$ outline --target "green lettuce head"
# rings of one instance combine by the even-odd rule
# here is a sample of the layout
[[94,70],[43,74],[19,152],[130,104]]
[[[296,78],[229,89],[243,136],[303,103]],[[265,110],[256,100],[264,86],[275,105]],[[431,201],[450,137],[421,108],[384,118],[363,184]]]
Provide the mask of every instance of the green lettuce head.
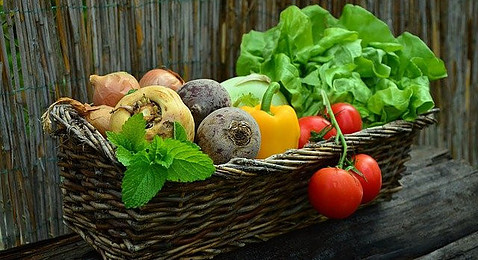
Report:
[[281,91],[296,111],[299,117],[317,114],[322,109],[320,91],[325,90],[331,102],[348,102],[355,106],[360,112],[366,126],[383,124],[397,119],[414,120],[418,115],[427,111],[435,106],[430,93],[430,81],[447,77],[447,72],[443,61],[435,56],[425,43],[418,37],[406,32],[395,38],[386,24],[371,13],[358,6],[346,4],[341,15],[338,19],[316,4],[300,9],[296,6],[290,6],[281,12],[278,25],[264,32],[252,31],[243,36],[240,53],[236,66],[236,72],[240,76],[258,73],[268,76],[271,80],[281,84]]

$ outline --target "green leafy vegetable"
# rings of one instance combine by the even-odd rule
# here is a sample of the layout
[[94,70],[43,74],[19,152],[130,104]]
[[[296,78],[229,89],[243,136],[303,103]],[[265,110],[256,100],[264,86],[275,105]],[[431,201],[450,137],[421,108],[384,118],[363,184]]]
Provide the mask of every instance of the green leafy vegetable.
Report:
[[182,125],[178,122],[174,122],[174,127],[173,131],[174,139],[181,141],[186,141],[188,140],[187,136],[186,131]]
[[193,143],[187,140],[186,134],[184,128],[177,122],[174,123],[174,139],[169,138],[163,139],[156,135],[149,144],[145,138],[145,133],[146,122],[143,118],[142,114],[136,114],[128,119],[123,126],[122,131],[118,133],[112,132],[107,132],[108,139],[117,146],[116,155],[118,159],[126,168],[122,182],[122,198],[126,208],[140,207],[152,199],[164,185],[166,181],[189,182],[206,179],[214,173],[215,169],[213,162],[207,155],[201,152],[199,147]]
[[317,114],[323,107],[320,91],[325,90],[331,103],[348,102],[355,106],[360,112],[366,126],[377,125],[401,118],[412,121],[419,114],[425,112],[435,106],[429,90],[430,81],[446,77],[447,73],[443,61],[435,56],[425,43],[418,37],[406,32],[395,38],[386,23],[376,18],[373,14],[358,6],[346,4],[341,15],[337,20],[326,10],[317,5],[313,5],[300,9],[296,6],[291,6],[282,11],[278,25],[264,32],[252,31],[244,35],[242,39],[240,55],[237,60],[236,71],[239,76],[254,73],[264,74],[273,81],[281,84],[281,90],[300,117]]
[[108,138],[112,143],[125,149],[133,153],[136,153],[145,149],[148,144],[144,137],[146,132],[144,124],[145,124],[142,114],[137,114],[128,119],[128,123],[123,125],[121,133],[111,132],[107,134]]
[[138,207],[143,205],[156,195],[158,191],[162,188],[167,178],[166,172],[166,168],[156,163],[151,163],[148,156],[145,151],[143,151],[136,154],[124,174],[122,182],[122,198],[126,208]]

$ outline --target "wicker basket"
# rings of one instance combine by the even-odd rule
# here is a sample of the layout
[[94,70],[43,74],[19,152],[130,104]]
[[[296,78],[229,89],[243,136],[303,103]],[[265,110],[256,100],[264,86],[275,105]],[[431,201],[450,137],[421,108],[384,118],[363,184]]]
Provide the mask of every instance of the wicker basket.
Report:
[[[288,151],[263,160],[236,158],[225,164],[216,165],[216,172],[209,180],[190,183],[167,183],[155,198],[141,209],[125,209],[121,199],[121,183],[124,169],[114,156],[114,147],[69,105],[59,104],[52,107],[49,117],[54,124],[51,134],[59,138],[59,165],[61,169],[64,216],[64,223],[90,244],[106,259],[174,259],[183,258],[194,259],[209,258],[253,242],[263,241],[275,236],[325,220],[308,204],[307,191],[308,181],[314,171],[323,166],[333,166],[338,160],[342,148],[331,141],[318,142],[301,149]],[[378,161],[383,175],[383,188],[375,202],[390,199],[392,193],[401,188],[399,180],[405,169],[404,163],[409,159],[409,151],[414,138],[423,127],[435,123],[434,110],[419,117],[415,122],[397,121],[378,127],[369,128],[345,137],[351,153],[368,153]]]

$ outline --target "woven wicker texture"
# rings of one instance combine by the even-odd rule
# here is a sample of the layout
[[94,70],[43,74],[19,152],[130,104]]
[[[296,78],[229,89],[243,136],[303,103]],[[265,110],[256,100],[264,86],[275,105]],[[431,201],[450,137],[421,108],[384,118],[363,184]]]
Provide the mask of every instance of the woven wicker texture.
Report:
[[[340,155],[342,148],[331,140],[312,144],[302,149],[290,150],[263,160],[236,158],[225,164],[217,165],[215,174],[209,180],[191,183],[167,183],[154,199],[139,209],[125,209],[121,199],[121,182],[124,169],[114,156],[114,147],[69,105],[60,104],[53,106],[45,123],[53,135],[59,138],[59,164],[61,168],[64,215],[64,221],[71,229],[79,234],[106,259],[176,259],[181,258],[196,259],[207,258],[253,242],[263,241],[275,236],[325,220],[309,204],[307,196],[307,183],[314,171],[325,166],[334,166]],[[374,202],[390,199],[391,195],[401,188],[399,180],[405,169],[404,163],[409,159],[410,148],[419,130],[428,125],[435,123],[434,110],[419,117],[415,122],[397,121],[382,126],[365,129],[357,133],[345,136],[350,153],[367,153],[377,159],[383,173],[383,185],[380,195]]]

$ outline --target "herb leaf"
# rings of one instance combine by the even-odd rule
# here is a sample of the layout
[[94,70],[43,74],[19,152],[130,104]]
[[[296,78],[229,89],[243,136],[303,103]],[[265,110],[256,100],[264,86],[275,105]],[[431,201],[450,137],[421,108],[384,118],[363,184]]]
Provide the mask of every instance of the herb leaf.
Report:
[[175,139],[170,138],[164,139],[156,135],[150,143],[145,139],[146,131],[145,132],[146,123],[141,114],[136,114],[127,120],[119,133],[107,132],[107,137],[112,143],[116,145],[116,155],[118,159],[126,168],[122,182],[122,200],[127,208],[139,207],[145,204],[153,198],[163,186],[166,180],[173,181],[190,182],[198,180],[203,180],[211,176],[215,171],[215,167],[211,159],[200,150],[199,146],[187,139],[187,135],[185,130],[178,121],[174,123],[174,135]]
[[181,141],[186,141],[188,140],[186,132],[184,128],[179,122],[175,121],[174,124],[174,139]]
[[122,146],[118,146],[116,151],[116,155],[119,162],[120,162],[125,166],[129,166],[134,157],[135,153],[132,152]]
[[143,115],[140,113],[134,115],[127,120],[123,125],[121,133],[107,132],[107,136],[110,141],[114,144],[119,147],[121,146],[130,151],[135,153],[144,149],[149,144],[145,139],[145,135],[146,131],[145,129],[146,125],[146,121],[144,120]]
[[150,162],[161,165],[162,166],[167,168],[168,167],[172,164],[174,158],[172,157],[170,153],[169,153],[164,141],[161,137],[157,136],[155,136],[148,149],[147,150],[149,157]]
[[215,171],[214,165],[211,159],[205,154],[200,151],[198,145],[195,149],[189,143],[179,142],[178,140],[168,139],[164,139],[167,148],[169,148],[168,153],[174,158],[173,162],[168,169],[167,179],[170,181],[190,182],[198,180],[203,180],[211,176]]
[[139,207],[145,204],[152,199],[163,186],[166,180],[167,171],[166,167],[160,165],[155,163],[151,163],[146,152],[143,151],[136,154],[124,174],[122,185],[122,198],[126,208]]
[[175,121],[174,124],[174,139],[178,140],[189,145],[190,146],[194,149],[200,150],[199,146],[196,144],[188,140],[188,138],[186,132],[184,128],[179,122]]

